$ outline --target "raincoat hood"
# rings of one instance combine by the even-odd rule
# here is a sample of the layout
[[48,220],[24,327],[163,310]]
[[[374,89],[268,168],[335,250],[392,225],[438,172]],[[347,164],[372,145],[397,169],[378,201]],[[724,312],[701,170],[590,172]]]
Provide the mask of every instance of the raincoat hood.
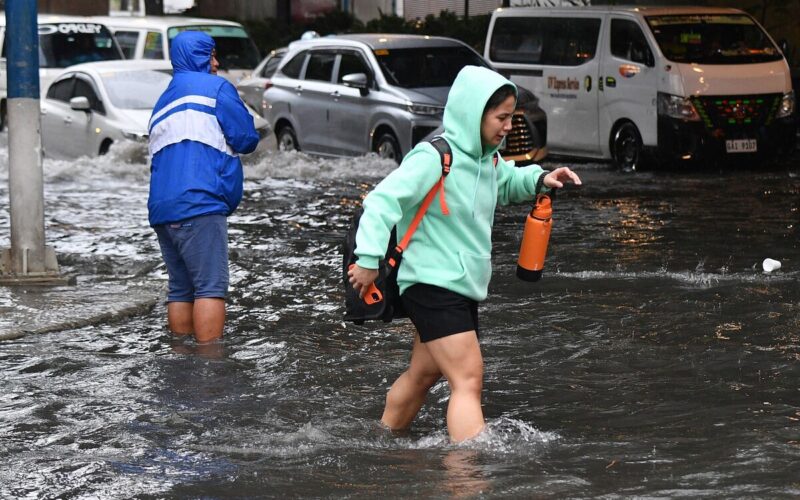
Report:
[[170,56],[174,72],[194,72],[209,73],[211,68],[210,61],[212,51],[215,47],[215,43],[213,38],[206,34],[198,31],[186,31],[179,34],[172,40],[170,50]]
[[494,71],[487,68],[475,66],[465,66],[458,74],[449,92],[443,118],[444,136],[448,143],[455,146],[474,158],[479,158],[487,154],[493,154],[500,146],[495,147],[487,151],[483,151],[481,135],[481,126],[483,111],[490,97],[496,90],[505,85],[513,85],[516,93],[516,86],[510,81]]

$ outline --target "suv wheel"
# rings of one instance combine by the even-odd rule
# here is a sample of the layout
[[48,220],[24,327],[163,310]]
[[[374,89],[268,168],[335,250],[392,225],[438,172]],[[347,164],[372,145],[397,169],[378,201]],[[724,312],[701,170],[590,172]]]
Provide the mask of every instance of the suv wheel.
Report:
[[393,160],[397,163],[399,163],[401,159],[401,151],[397,140],[392,133],[387,132],[381,135],[376,142],[374,151],[377,153],[380,158]]
[[634,171],[640,166],[642,153],[642,141],[637,128],[633,123],[628,122],[621,125],[613,136],[611,145],[613,161],[615,165],[625,171]]
[[280,151],[298,151],[300,150],[295,131],[291,125],[285,125],[278,130],[276,139],[279,152]]

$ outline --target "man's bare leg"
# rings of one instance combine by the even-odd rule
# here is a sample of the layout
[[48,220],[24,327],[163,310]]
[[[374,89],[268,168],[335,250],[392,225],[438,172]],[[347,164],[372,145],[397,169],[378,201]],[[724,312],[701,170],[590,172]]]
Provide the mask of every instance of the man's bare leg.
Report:
[[210,342],[219,339],[223,336],[223,330],[226,314],[225,300],[220,298],[200,298],[195,300],[193,311],[193,319],[195,339],[200,343]]
[[193,302],[170,302],[167,304],[168,318],[168,329],[175,335],[189,335],[194,333],[193,316]]

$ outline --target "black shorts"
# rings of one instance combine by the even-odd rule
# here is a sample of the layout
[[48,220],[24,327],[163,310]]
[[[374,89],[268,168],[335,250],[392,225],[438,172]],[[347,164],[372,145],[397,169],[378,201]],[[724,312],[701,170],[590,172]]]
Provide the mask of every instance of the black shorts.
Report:
[[478,302],[446,289],[437,286],[425,284],[415,284],[405,290],[401,298],[406,312],[419,333],[422,342],[426,342],[447,336],[473,330],[478,332]]

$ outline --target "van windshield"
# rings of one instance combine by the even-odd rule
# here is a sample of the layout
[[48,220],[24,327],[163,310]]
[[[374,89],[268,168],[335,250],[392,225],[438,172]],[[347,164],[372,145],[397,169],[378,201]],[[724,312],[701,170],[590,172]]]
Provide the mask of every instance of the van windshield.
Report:
[[115,107],[122,109],[153,109],[158,99],[167,87],[172,77],[171,70],[127,70],[123,71],[110,71],[102,72],[100,76],[111,101]]
[[783,56],[767,35],[749,16],[725,14],[700,14],[689,15],[647,16],[646,20],[663,54],[671,61],[682,63],[713,64],[746,64],[768,62],[780,60]]
[[260,63],[260,55],[255,44],[242,27],[221,25],[198,25],[194,26],[171,27],[167,32],[170,43],[182,31],[201,31],[212,37],[215,41],[217,58],[220,64],[220,70],[241,69],[253,69]]
[[41,68],[63,68],[76,64],[87,62],[123,59],[122,54],[109,31],[103,25],[91,23],[62,23],[58,24],[42,24],[38,25],[39,39],[39,64]]
[[421,47],[405,49],[376,49],[375,54],[383,74],[390,84],[404,88],[447,87],[452,85],[459,71],[466,65],[472,65],[488,67],[485,61],[476,53],[465,47]]

